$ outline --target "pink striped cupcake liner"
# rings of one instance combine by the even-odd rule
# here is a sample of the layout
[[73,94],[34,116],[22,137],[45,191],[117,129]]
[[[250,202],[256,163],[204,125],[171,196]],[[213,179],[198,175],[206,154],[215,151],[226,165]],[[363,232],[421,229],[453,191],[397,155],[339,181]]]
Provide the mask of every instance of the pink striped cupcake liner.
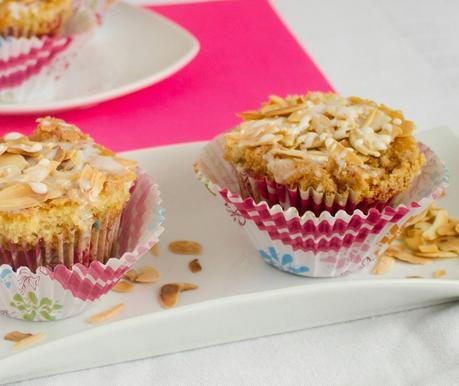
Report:
[[242,226],[247,233],[258,254],[267,263],[281,270],[298,275],[312,277],[329,277],[344,276],[372,266],[378,257],[392,242],[405,222],[425,209],[433,201],[443,194],[448,184],[448,176],[444,163],[426,146],[420,143],[420,148],[426,158],[426,165],[407,191],[395,197],[390,206],[372,207],[365,212],[357,208],[351,213],[339,208],[335,213],[328,211],[316,213],[310,209],[301,215],[295,206],[285,209],[279,204],[269,205],[267,201],[256,201],[250,196],[244,196],[241,191],[240,177],[234,169],[223,157],[223,143],[221,135],[209,143],[202,151],[194,167],[197,176],[212,194],[216,195],[223,204],[226,211],[238,225]]
[[380,210],[391,204],[392,200],[370,202],[369,200],[357,201],[352,198],[356,195],[351,191],[341,197],[333,195],[327,195],[312,188],[305,190],[291,188],[286,185],[278,184],[265,178],[260,178],[254,177],[243,171],[235,170],[238,180],[242,197],[252,197],[255,202],[265,201],[269,206],[279,204],[284,210],[294,206],[298,211],[300,215],[310,211],[317,215],[325,211],[329,211],[332,215],[342,209],[351,215],[357,208],[366,214],[372,207]]
[[80,263],[75,264],[69,268],[62,264],[58,264],[52,268],[41,266],[34,272],[28,267],[21,267],[16,270],[10,265],[6,264],[0,265],[0,310],[9,317],[31,321],[48,321],[66,318],[77,314],[83,311],[109,291],[137,261],[157,243],[163,230],[164,213],[160,205],[159,191],[157,186],[149,175],[142,171],[139,175],[137,182],[125,209],[119,225],[120,231],[117,243],[119,254],[109,259],[105,263],[98,261],[94,261],[87,266]]
[[69,22],[68,27],[61,36],[25,37],[0,37],[0,103],[14,103],[38,100],[42,101],[52,99],[55,94],[56,85],[60,80],[69,66],[92,35],[95,27],[100,24],[103,15],[109,3],[105,0],[89,1],[76,2],[74,14]]

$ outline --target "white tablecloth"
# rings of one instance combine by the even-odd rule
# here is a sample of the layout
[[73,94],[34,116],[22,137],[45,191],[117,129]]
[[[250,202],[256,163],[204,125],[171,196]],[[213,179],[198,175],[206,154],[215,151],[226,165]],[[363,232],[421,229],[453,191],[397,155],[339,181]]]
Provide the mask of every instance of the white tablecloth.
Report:
[[[144,360],[24,382],[21,385],[157,385],[296,385],[301,384],[324,385],[459,385],[459,305],[455,303],[392,315],[329,326]],[[454,128],[459,109],[459,0],[421,0],[273,0],[274,4],[285,21],[339,92],[370,97],[401,109],[416,121],[421,130],[445,124]]]

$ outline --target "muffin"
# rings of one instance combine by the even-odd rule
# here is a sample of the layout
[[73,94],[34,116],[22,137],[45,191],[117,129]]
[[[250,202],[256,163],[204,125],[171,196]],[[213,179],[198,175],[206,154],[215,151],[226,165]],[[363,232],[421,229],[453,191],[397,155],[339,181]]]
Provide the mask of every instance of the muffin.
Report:
[[137,177],[137,163],[118,156],[113,152],[94,142],[91,137],[82,133],[76,126],[49,117],[40,119],[35,131],[30,137],[14,132],[5,135],[0,141],[0,264],[9,264],[14,270],[24,265],[34,271],[40,266],[52,268],[59,264],[71,267],[78,262],[88,266],[94,260],[104,263],[112,256],[117,256],[117,242],[121,217]]
[[267,201],[269,205],[281,204],[284,208],[295,207],[302,213],[310,209],[317,214],[324,210],[335,212],[340,209],[346,209],[350,214],[356,209],[367,210],[372,207],[382,208],[407,189],[420,172],[425,160],[413,135],[414,125],[412,121],[407,120],[401,112],[369,100],[356,97],[344,97],[331,93],[312,92],[302,96],[295,95],[284,98],[274,96],[258,110],[242,113],[243,122],[224,136],[224,157],[237,171],[242,195],[253,197],[257,201]]
[[14,36],[15,37],[29,37],[34,36],[39,37],[47,35],[54,36],[61,32],[72,14],[73,8],[72,0],[5,0],[0,3],[0,35],[4,37]]
[[65,72],[81,52],[83,47],[101,23],[102,17],[109,4],[107,0],[82,1],[66,0],[2,0],[0,4],[0,103],[22,103],[34,101],[42,102],[52,100],[56,97],[57,89],[56,84],[62,81]]
[[371,101],[355,97],[346,98],[330,93],[313,92],[303,96],[290,96],[284,99],[274,96],[260,110],[241,113],[244,121],[231,131],[215,138],[203,148],[194,165],[195,174],[208,190],[222,202],[222,206],[233,221],[244,229],[254,247],[254,251],[263,261],[280,270],[297,275],[311,277],[330,277],[345,276],[371,267],[397,236],[404,223],[421,212],[443,194],[448,184],[448,177],[445,166],[435,153],[413,138],[414,123],[404,118],[402,113]]

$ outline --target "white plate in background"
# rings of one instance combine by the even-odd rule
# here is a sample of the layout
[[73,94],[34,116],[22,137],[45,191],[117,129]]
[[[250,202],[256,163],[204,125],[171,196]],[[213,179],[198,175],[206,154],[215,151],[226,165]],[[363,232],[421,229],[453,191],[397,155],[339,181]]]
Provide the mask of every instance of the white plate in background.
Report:
[[[459,299],[459,259],[442,260],[426,265],[414,265],[398,262],[390,273],[378,277],[364,271],[344,278],[320,279],[304,278],[282,272],[265,264],[249,242],[244,232],[224,211],[220,202],[208,192],[193,175],[192,165],[204,143],[193,143],[128,152],[126,156],[138,160],[142,168],[151,173],[159,184],[166,212],[165,233],[161,236],[159,258],[149,254],[139,263],[154,265],[161,273],[161,283],[149,285],[137,285],[131,294],[110,293],[86,312],[63,321],[40,323],[24,322],[0,316],[0,337],[13,330],[28,332],[46,332],[49,338],[43,343],[18,352],[11,351],[12,343],[0,341],[0,384],[40,376],[99,366],[151,356],[284,332],[452,301]],[[444,160],[450,171],[451,181],[447,196],[440,205],[445,206],[453,216],[459,216],[459,159],[457,155],[459,140],[449,129],[436,129],[419,134],[419,139],[429,145]],[[188,262],[194,257],[173,255],[167,251],[168,243],[179,238],[200,241],[205,249],[199,258],[203,267],[203,272],[193,274],[187,269]],[[199,289],[183,293],[178,307],[164,311],[157,301],[157,292],[160,285],[168,282],[191,282],[199,285]],[[95,326],[86,323],[87,317],[123,301],[127,308],[119,315],[105,324]],[[433,272],[439,269],[447,270],[447,275],[441,279],[431,279]],[[414,275],[423,275],[426,279],[406,279]]]
[[119,2],[109,10],[102,25],[65,73],[62,80],[56,85],[57,89],[55,97],[48,101],[17,103],[0,103],[0,113],[5,115],[55,112],[92,105],[119,97],[150,86],[172,75],[191,61],[199,50],[199,43],[196,38],[183,28],[156,13],[134,6]]

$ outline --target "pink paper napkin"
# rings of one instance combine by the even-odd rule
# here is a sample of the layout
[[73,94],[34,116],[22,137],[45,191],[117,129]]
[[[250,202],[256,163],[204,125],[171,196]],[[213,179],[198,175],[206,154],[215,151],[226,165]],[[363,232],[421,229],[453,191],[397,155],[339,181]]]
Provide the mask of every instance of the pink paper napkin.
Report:
[[[234,113],[255,108],[271,94],[303,93],[309,90],[329,91],[333,89],[312,61],[289,32],[266,0],[230,0],[152,7],[153,10],[179,23],[197,37],[201,45],[201,50],[196,58],[185,68],[170,78],[139,92],[89,108],[61,113],[56,116],[77,125],[84,131],[89,133],[99,142],[117,151],[183,142],[209,139],[236,124],[239,120]],[[18,116],[14,117],[0,117],[0,135],[10,131],[30,132],[37,116]]]

